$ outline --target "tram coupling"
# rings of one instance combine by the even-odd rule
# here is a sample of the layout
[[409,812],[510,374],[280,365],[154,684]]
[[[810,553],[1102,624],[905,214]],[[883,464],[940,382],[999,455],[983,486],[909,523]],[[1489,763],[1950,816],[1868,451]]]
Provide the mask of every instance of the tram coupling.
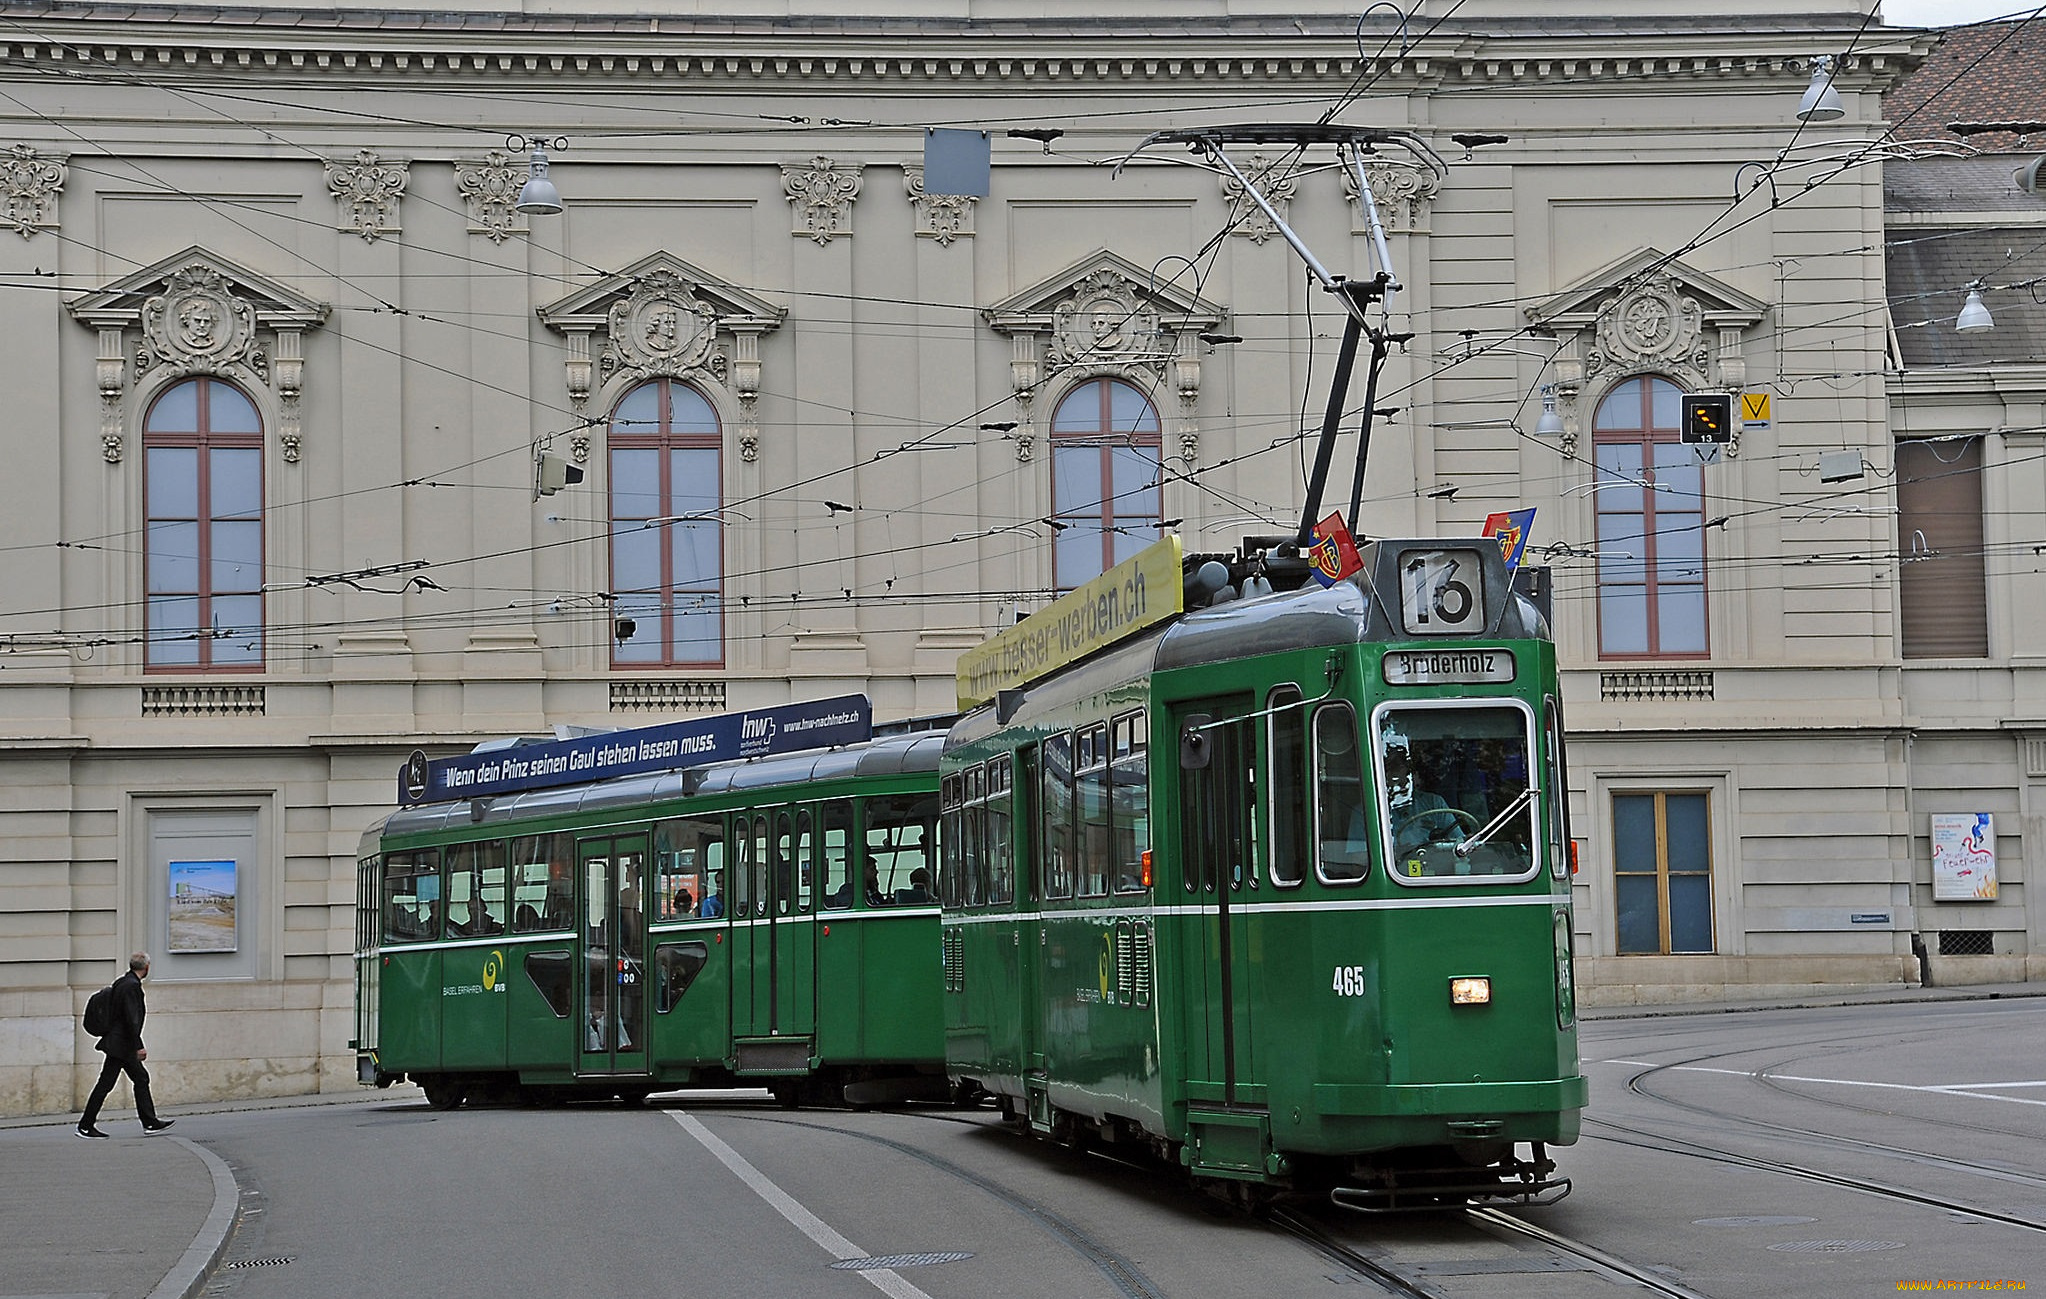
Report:
[[1366,1185],[1332,1187],[1329,1200],[1337,1207],[1368,1214],[1432,1211],[1479,1206],[1543,1207],[1557,1203],[1571,1192],[1571,1178],[1556,1176],[1556,1163],[1545,1155],[1544,1143],[1536,1142],[1531,1160],[1509,1157],[1481,1169],[1462,1164],[1436,1167],[1414,1166],[1374,1169]]

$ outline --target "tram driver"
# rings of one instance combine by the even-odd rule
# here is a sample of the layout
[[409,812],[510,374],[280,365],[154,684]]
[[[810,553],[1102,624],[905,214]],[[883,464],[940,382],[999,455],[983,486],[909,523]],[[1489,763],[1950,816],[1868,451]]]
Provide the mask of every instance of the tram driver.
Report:
[[1446,800],[1422,784],[1421,775],[1413,764],[1409,740],[1402,731],[1389,726],[1384,733],[1384,772],[1396,854],[1403,855],[1415,851],[1427,842],[1456,835],[1457,821],[1446,813],[1449,806]]

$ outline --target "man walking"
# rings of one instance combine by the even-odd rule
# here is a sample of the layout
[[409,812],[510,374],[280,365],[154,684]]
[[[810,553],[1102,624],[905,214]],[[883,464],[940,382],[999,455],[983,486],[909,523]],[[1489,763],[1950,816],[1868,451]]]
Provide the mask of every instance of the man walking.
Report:
[[148,953],[138,952],[130,956],[128,973],[112,985],[109,1029],[96,1045],[107,1057],[100,1076],[91,1093],[76,1132],[82,1138],[105,1138],[109,1135],[98,1129],[94,1121],[122,1071],[126,1073],[132,1082],[138,1115],[146,1133],[160,1132],[172,1126],[174,1120],[158,1120],[144,1063],[148,1054],[141,1038],[146,1009],[142,983],[149,973],[151,962]]

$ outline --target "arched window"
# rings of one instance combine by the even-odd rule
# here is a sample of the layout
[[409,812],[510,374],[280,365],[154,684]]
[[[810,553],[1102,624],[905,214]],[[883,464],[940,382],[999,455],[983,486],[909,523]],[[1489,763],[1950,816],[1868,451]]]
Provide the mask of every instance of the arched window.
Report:
[[722,666],[722,547],[721,430],[715,410],[698,390],[672,379],[644,382],[628,391],[613,410],[608,446],[611,537],[611,589],[616,595],[614,617],[634,623],[631,636],[613,641],[613,666]]
[[146,667],[173,670],[260,670],[264,663],[262,432],[260,417],[250,398],[222,379],[194,378],[170,386],[153,401],[143,424],[146,622]]
[[1705,576],[1703,468],[1692,447],[1681,442],[1682,388],[1664,377],[1644,376],[1618,384],[1599,402],[1592,425],[1597,464],[1596,501],[1599,645],[1603,657],[1705,657],[1709,653]]
[[1054,580],[1058,590],[1070,590],[1132,556],[1158,538],[1162,507],[1162,454],[1159,416],[1147,396],[1128,382],[1094,378],[1067,392],[1054,411],[1051,428],[1054,538]]

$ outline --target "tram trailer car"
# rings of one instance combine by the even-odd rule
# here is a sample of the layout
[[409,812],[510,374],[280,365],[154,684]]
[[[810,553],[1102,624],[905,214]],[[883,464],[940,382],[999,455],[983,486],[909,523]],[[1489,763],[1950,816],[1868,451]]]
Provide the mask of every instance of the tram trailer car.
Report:
[[785,1104],[870,1103],[945,1095],[938,999],[938,907],[911,875],[936,870],[937,760],[943,733],[930,731],[820,751],[555,787],[487,801],[445,801],[397,811],[364,834],[359,855],[357,983],[359,1078],[376,1086],[410,1077],[436,1108],[456,1108],[467,1098],[550,1100],[615,1097],[633,1104],[654,1092],[694,1086],[765,1086]]
[[[1052,1139],[1139,1143],[1246,1198],[1311,1193],[1368,1211],[1487,1201],[1549,1203],[1568,1192],[1545,1147],[1575,1142],[1588,1089],[1577,1062],[1562,720],[1555,651],[1544,616],[1514,588],[1498,546],[1489,540],[1371,542],[1354,579],[1201,608],[964,715],[949,734],[942,764],[946,854],[942,877],[947,1067],[957,1086],[991,1093],[1009,1117]],[[1254,566],[1234,557],[1231,575],[1239,590]]]

